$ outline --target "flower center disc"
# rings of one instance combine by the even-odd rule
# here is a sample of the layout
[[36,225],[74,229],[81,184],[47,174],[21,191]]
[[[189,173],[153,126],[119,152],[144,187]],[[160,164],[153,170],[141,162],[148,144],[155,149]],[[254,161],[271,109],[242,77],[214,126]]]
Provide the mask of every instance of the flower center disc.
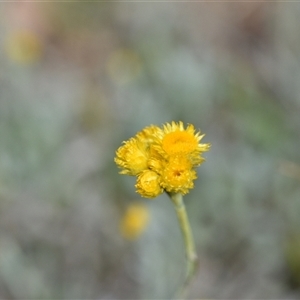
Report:
[[193,151],[197,149],[198,143],[194,136],[193,136],[186,132],[178,131],[177,131],[166,134],[162,142],[162,147],[167,154],[185,153],[185,154],[193,152]]

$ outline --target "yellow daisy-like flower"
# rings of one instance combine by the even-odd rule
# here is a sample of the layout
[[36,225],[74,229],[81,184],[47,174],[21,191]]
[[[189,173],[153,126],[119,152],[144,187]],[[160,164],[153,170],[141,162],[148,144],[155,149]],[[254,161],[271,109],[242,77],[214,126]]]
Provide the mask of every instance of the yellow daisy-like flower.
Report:
[[141,203],[133,203],[128,206],[128,207],[125,212],[124,215],[121,220],[120,225],[120,231],[123,237],[130,240],[133,240],[139,237],[144,231],[149,221],[149,211],[147,207]]
[[196,166],[202,163],[203,159],[200,155],[201,153],[209,150],[211,144],[201,144],[200,142],[204,135],[203,133],[201,136],[200,132],[195,133],[195,129],[193,125],[189,124],[185,130],[183,122],[175,123],[177,122],[172,122],[171,124],[167,123],[164,125],[162,134],[156,136],[159,138],[156,141],[157,145],[156,147],[160,153],[166,157],[174,155],[185,155],[191,158],[192,163]]
[[194,186],[193,180],[197,178],[196,172],[192,167],[191,163],[186,156],[180,155],[172,156],[167,164],[166,164],[161,177],[161,184],[164,189],[168,192],[172,193],[176,193],[187,194]]
[[135,186],[137,188],[137,192],[143,197],[150,198],[154,198],[156,197],[163,192],[163,189],[160,185],[160,177],[156,172],[149,170],[144,170],[138,177],[137,182]]
[[156,126],[152,125],[145,128],[141,131],[136,134],[136,136],[127,141],[117,150],[116,155],[115,162],[119,167],[125,169],[120,172],[121,174],[136,175],[140,174],[144,170],[148,169],[148,161],[151,149],[150,149],[153,142],[153,137],[159,133],[162,130]]
[[115,161],[118,166],[124,169],[119,173],[130,175],[137,175],[147,168],[148,156],[148,145],[142,141],[136,138],[132,138],[117,150],[116,155]]

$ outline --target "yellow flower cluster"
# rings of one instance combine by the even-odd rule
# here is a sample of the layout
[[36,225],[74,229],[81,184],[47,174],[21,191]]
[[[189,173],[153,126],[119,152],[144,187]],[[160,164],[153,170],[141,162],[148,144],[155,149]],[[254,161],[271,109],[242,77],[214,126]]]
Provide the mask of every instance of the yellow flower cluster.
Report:
[[199,166],[204,160],[201,154],[210,149],[210,144],[201,144],[200,142],[204,135],[199,132],[196,133],[194,126],[190,124],[185,128],[182,121],[177,122],[166,123],[162,128],[152,125],[137,133],[136,136],[127,141],[117,150],[115,161],[118,166],[122,169],[121,174],[124,174],[137,176],[136,188],[138,193],[142,196],[148,198],[153,198],[165,191],[169,193],[176,193],[187,194],[194,186],[193,182],[197,177],[195,167]]

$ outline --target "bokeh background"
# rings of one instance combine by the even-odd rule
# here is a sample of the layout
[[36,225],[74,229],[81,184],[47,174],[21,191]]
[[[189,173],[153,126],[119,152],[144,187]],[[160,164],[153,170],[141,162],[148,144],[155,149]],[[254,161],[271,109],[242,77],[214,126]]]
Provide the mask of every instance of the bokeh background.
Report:
[[174,293],[184,278],[184,247],[173,207],[167,196],[163,195],[154,200],[142,199],[135,191],[133,177],[119,175],[114,160],[115,150],[126,140],[144,127],[153,124],[159,125],[174,120],[192,124],[206,134],[203,141],[212,143],[211,152],[205,153],[206,161],[199,169],[195,188],[185,197],[200,260],[200,269],[190,288],[189,299],[300,299],[300,115],[300,3],[274,2],[107,2],[89,3],[84,1],[70,3],[13,1],[0,5],[0,299],[174,299]]

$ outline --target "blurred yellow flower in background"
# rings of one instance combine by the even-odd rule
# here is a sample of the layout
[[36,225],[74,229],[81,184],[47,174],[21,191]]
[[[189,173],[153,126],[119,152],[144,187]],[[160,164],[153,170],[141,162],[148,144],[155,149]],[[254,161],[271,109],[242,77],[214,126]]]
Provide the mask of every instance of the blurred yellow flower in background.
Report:
[[127,239],[132,240],[136,239],[143,233],[147,226],[149,221],[150,215],[147,206],[141,203],[131,203],[127,208],[121,220],[120,225],[120,231],[122,236]]
[[20,30],[13,32],[9,35],[5,41],[5,49],[8,57],[13,61],[17,63],[24,64],[28,64],[33,63],[37,61],[41,58],[43,50],[43,46],[41,41],[37,35],[33,32],[28,30],[29,31],[23,30]]
[[204,160],[201,153],[210,150],[210,144],[201,144],[200,142],[204,135],[199,132],[196,133],[193,125],[188,125],[185,129],[182,121],[178,122],[166,123],[162,128],[152,125],[139,132],[133,137],[124,143],[116,152],[115,162],[122,169],[121,174],[133,175],[137,175],[137,182],[135,186],[138,192],[142,197],[153,198],[161,194],[164,190],[169,193],[176,193],[187,194],[194,186],[193,182],[197,177],[196,172],[194,168],[200,165]]

